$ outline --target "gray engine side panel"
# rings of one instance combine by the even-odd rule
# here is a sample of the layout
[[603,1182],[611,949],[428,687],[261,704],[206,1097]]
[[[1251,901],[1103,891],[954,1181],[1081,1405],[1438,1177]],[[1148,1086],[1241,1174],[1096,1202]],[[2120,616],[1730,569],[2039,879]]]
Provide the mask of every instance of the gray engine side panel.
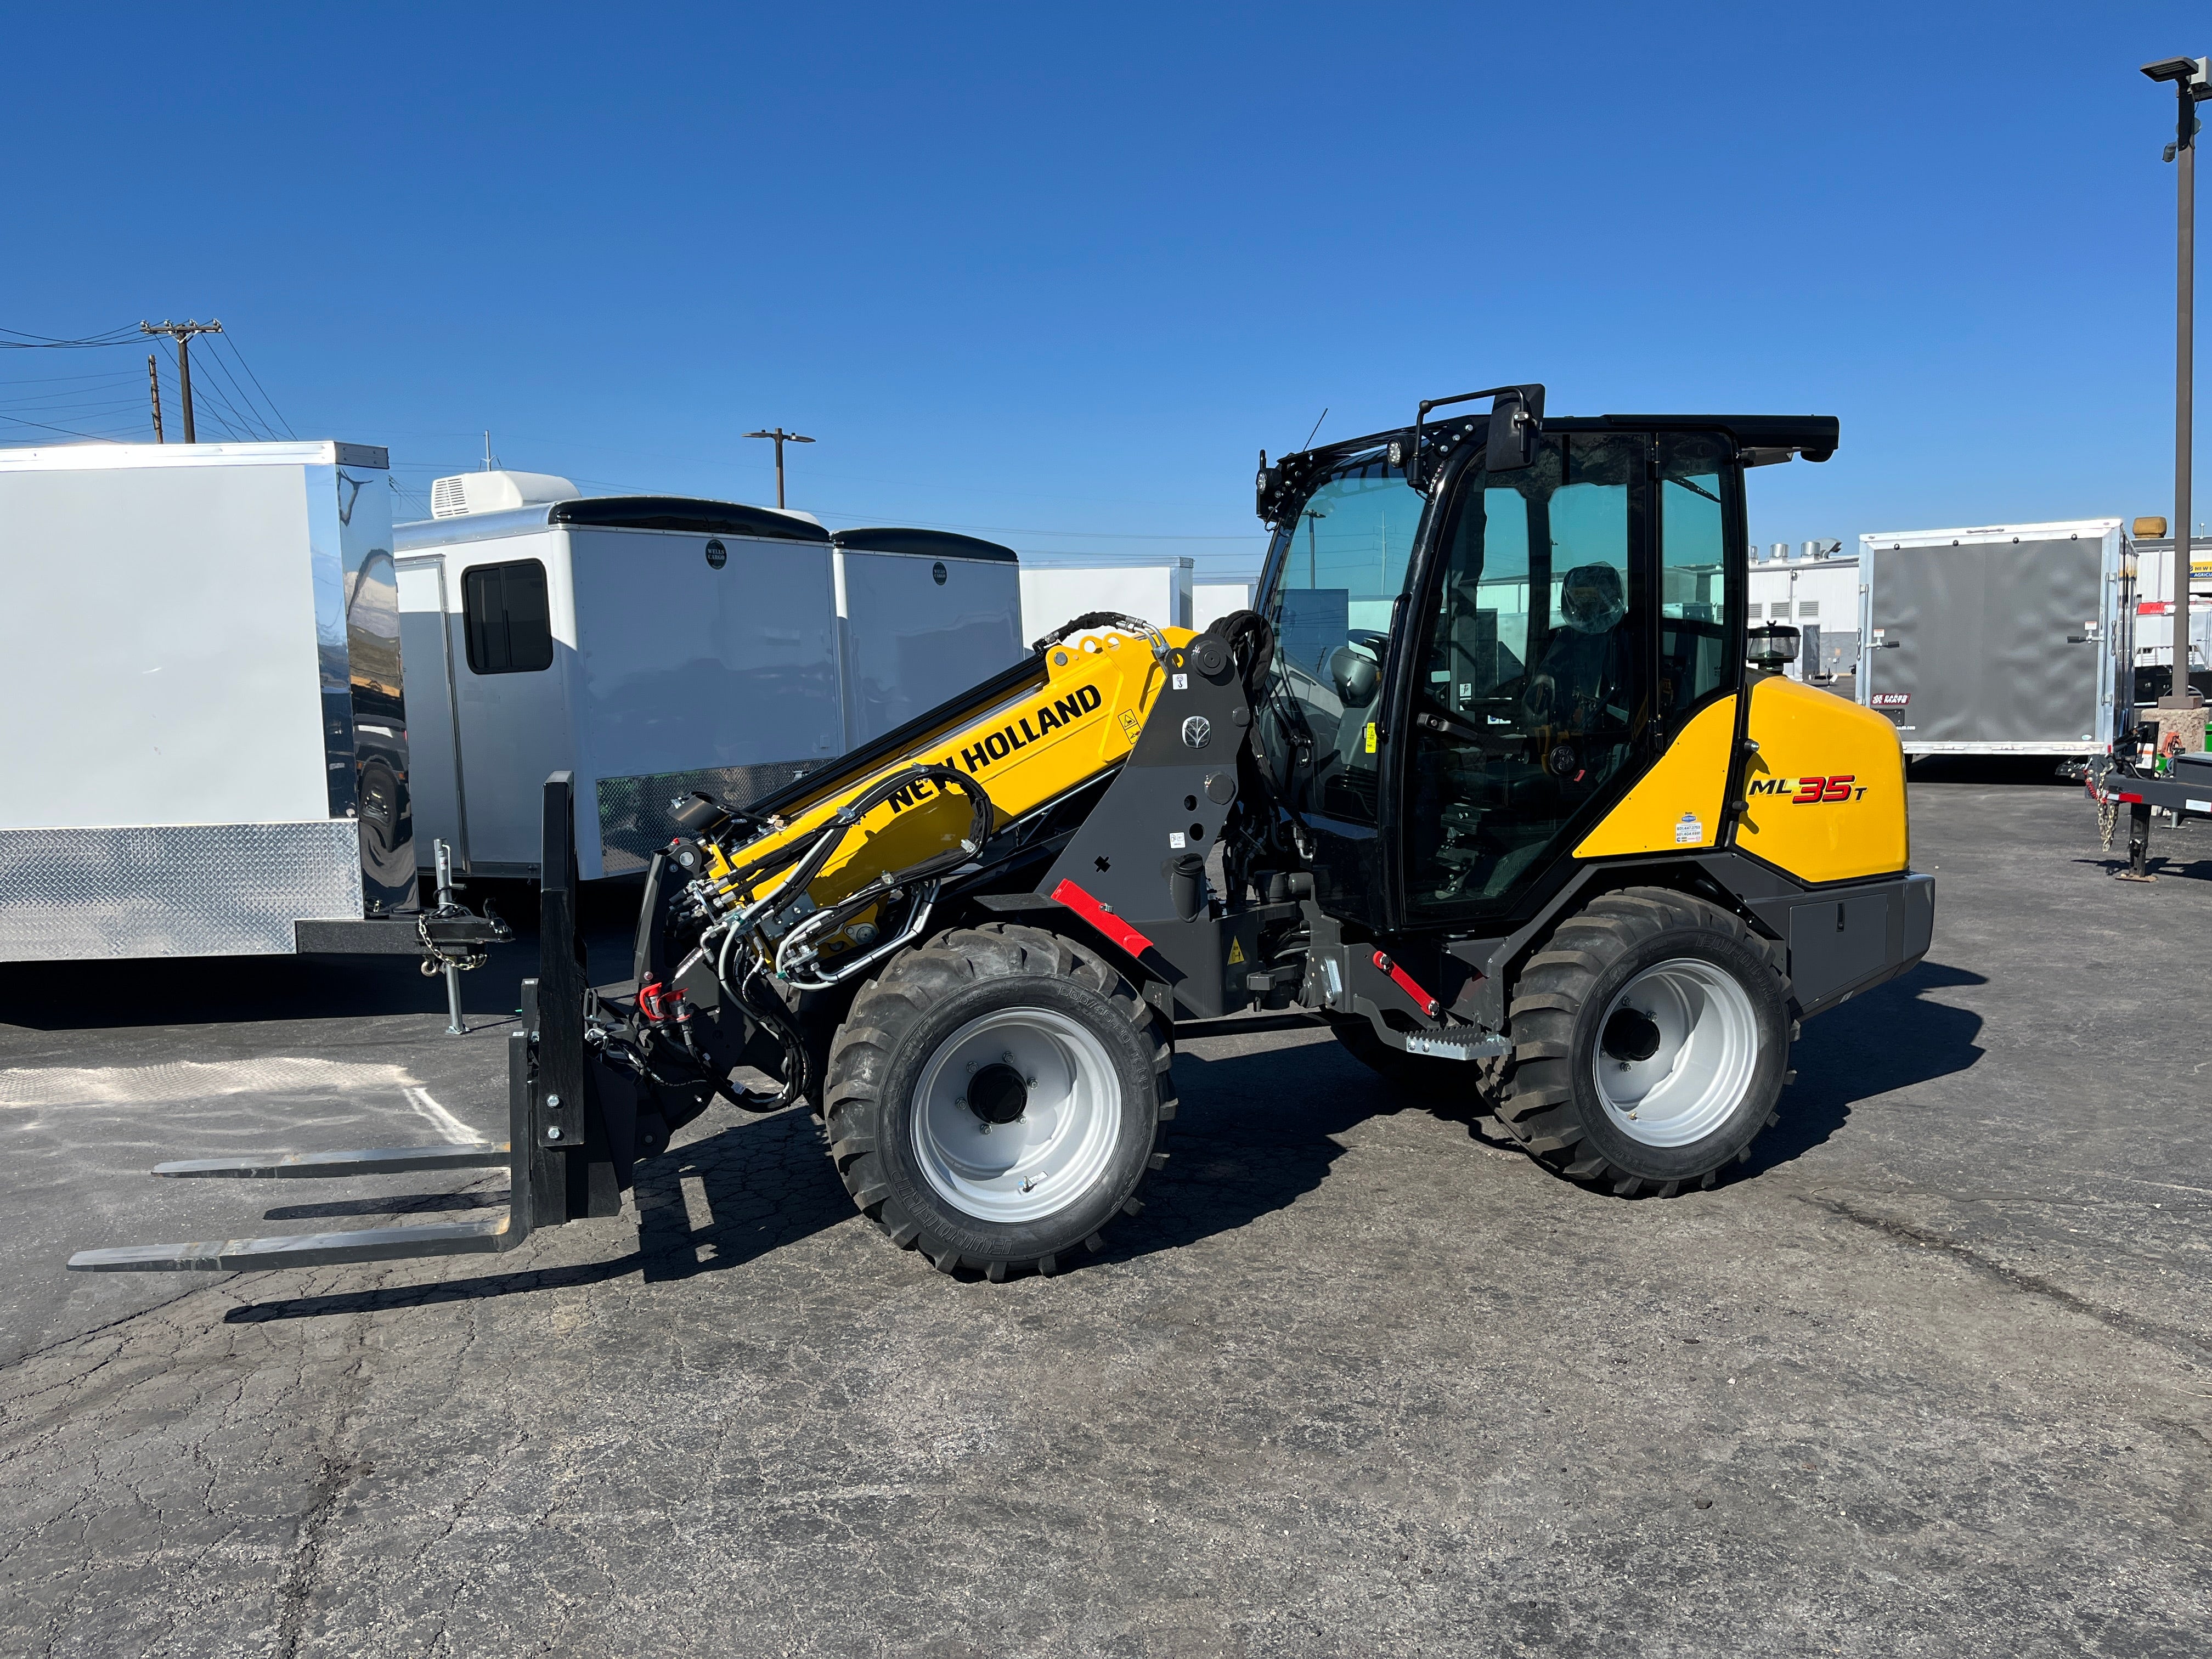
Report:
[[295,951],[295,921],[301,918],[360,920],[364,911],[360,826],[351,819],[297,823],[0,830],[0,962],[289,954]]

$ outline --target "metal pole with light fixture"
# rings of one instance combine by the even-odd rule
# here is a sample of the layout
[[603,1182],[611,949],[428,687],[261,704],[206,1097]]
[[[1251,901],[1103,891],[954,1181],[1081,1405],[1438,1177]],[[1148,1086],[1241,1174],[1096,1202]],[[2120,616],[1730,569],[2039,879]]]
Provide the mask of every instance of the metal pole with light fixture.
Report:
[[2194,105],[2212,97],[2212,78],[2205,58],[2175,58],[2144,65],[2142,71],[2153,81],[2174,83],[2179,107],[2176,140],[2166,151],[2166,159],[2177,165],[2178,209],[2177,354],[2173,565],[2172,666],[2168,696],[2160,701],[2161,708],[2190,708],[2197,701],[2188,680],[2191,556],[2193,367],[2194,138],[2198,124]]
[[786,431],[780,427],[771,430],[758,430],[744,434],[746,438],[774,440],[775,447],[775,467],[778,509],[785,507],[785,481],[783,447],[786,442],[799,443],[811,443],[816,441],[813,438]]

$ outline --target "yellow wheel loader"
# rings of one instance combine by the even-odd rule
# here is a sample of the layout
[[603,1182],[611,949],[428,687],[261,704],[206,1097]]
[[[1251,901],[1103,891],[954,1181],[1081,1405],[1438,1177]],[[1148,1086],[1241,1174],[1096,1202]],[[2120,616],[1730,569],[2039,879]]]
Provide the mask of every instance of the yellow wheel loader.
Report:
[[1932,879],[1910,872],[1902,755],[1889,721],[1747,662],[1746,470],[1834,452],[1833,417],[1546,416],[1538,385],[1423,402],[1412,426],[1261,463],[1257,509],[1273,532],[1257,606],[1196,633],[1110,615],[1074,618],[1005,674],[767,799],[741,806],[700,795],[671,805],[678,833],[647,877],[631,981],[587,988],[574,933],[573,800],[563,775],[547,784],[541,969],[510,1045],[508,1143],[164,1164],[163,1175],[291,1177],[505,1164],[514,1188],[503,1218],[355,1233],[85,1251],[70,1266],[109,1270],[264,1267],[511,1248],[535,1227],[617,1212],[634,1170],[719,1096],[757,1110],[808,1101],[856,1206],[945,1272],[1054,1272],[1098,1243],[1165,1158],[1177,1026],[1254,1009],[1306,1010],[1378,1073],[1495,1115],[1529,1154],[1564,1177],[1625,1199],[1712,1185],[1782,1110],[1796,1023],[1913,965],[1931,938]]

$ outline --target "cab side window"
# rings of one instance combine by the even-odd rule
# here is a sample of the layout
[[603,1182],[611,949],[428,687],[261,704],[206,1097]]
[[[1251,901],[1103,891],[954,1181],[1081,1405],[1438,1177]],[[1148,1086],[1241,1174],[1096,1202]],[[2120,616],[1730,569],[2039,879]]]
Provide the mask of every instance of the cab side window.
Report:
[[1725,490],[1734,487],[1729,441],[1717,434],[1663,434],[1659,441],[1660,656],[1657,693],[1658,712],[1670,725],[1717,693],[1735,689],[1739,683],[1741,654],[1726,650],[1729,605],[1741,602],[1728,574],[1723,552]]
[[466,653],[470,669],[477,675],[537,672],[550,667],[554,655],[545,568],[537,559],[475,567],[465,573],[462,584]]

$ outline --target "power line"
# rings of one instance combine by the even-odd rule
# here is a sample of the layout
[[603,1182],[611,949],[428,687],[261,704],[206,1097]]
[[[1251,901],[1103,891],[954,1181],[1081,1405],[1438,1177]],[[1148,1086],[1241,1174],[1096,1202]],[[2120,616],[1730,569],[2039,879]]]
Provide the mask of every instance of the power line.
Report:
[[134,396],[117,397],[123,388],[100,388],[94,396],[101,401],[88,403],[84,399],[55,396],[52,394],[36,395],[28,398],[0,399],[0,409],[56,411],[93,412],[100,410],[137,406]]
[[72,339],[43,336],[0,327],[0,349],[91,349],[129,343],[137,335],[127,325],[95,336]]
[[104,382],[126,380],[134,378],[135,371],[111,371],[87,374],[42,376],[0,377],[0,386],[44,385],[58,385],[78,382]]
[[103,434],[81,431],[76,429],[52,425],[48,423],[22,419],[19,417],[0,414],[0,418],[15,424],[32,427],[48,431],[104,441],[113,441],[114,440]]
[[[238,398],[235,404],[210,381],[208,388],[210,394],[219,401],[227,413],[252,435],[258,437],[266,428],[249,398],[222,362],[219,351],[210,349],[208,360],[215,370],[222,376]],[[274,430],[267,430],[267,437],[274,439]],[[242,411],[237,405],[240,404],[246,405]]]
[[296,434],[263,388],[258,378],[237,347],[233,335],[226,334],[223,337],[223,343],[260,393],[276,424],[283,426],[288,437],[296,438]]
[[[234,434],[246,441],[264,441],[274,437],[273,432],[266,432],[256,415],[240,409],[211,378],[204,384],[204,393],[212,405],[211,412],[220,410],[219,421]],[[219,356],[210,351],[207,360],[217,373],[228,376]],[[240,401],[251,403],[232,381],[232,390],[237,391]]]

